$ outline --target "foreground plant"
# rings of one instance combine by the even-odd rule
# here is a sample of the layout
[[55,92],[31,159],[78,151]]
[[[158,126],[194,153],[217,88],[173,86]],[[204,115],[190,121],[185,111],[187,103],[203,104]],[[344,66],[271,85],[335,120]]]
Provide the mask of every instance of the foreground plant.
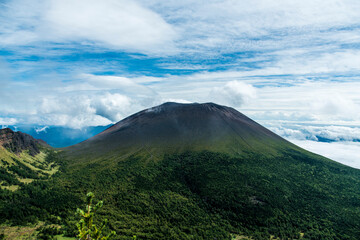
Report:
[[86,196],[86,206],[85,211],[81,210],[78,207],[77,212],[82,218],[77,224],[77,226],[79,233],[77,236],[80,240],[107,240],[116,235],[116,231],[113,231],[109,234],[107,236],[103,236],[102,232],[106,226],[109,220],[105,219],[99,228],[94,224],[93,224],[95,212],[100,209],[103,205],[103,201],[99,201],[93,208],[92,203],[94,196],[93,192],[89,192]]

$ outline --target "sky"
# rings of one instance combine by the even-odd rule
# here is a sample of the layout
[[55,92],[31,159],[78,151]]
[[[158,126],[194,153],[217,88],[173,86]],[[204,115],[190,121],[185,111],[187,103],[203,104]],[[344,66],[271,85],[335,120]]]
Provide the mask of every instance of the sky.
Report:
[[233,107],[280,135],[302,147],[354,167],[360,169],[360,1],[354,0],[255,0],[251,1],[233,0],[169,0],[165,1],[157,0],[0,0],[0,126],[27,124],[42,129],[53,126],[61,126],[77,129],[114,123],[135,112],[169,101],[182,102],[213,102]]

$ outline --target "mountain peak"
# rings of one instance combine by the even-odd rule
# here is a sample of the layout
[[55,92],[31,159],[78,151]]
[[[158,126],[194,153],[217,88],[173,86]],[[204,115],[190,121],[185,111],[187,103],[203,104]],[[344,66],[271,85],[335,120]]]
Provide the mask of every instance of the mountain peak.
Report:
[[149,151],[176,152],[190,150],[217,150],[230,153],[242,153],[252,148],[261,146],[263,150],[270,149],[276,145],[280,145],[286,141],[236,110],[232,108],[212,103],[181,103],[167,102],[163,104],[143,110],[124,119],[97,135],[81,143],[69,148],[69,150],[81,149],[99,154],[93,149],[99,149],[100,152],[105,151],[123,151],[145,149]]
[[243,117],[247,117],[236,110],[230,107],[225,106],[217,104],[212,102],[202,103],[184,103],[170,102],[166,102],[162,104],[151,108],[146,109],[138,113],[140,113],[147,112],[145,113],[154,112],[156,113],[165,112],[177,111],[186,110],[200,113],[204,111],[221,113],[229,115],[230,113]]
[[146,109],[143,111],[149,111],[159,109],[166,110],[175,109],[181,107],[187,107],[191,106],[194,107],[207,108],[211,109],[212,108],[216,108],[220,109],[223,108],[228,108],[230,107],[223,106],[212,102],[202,103],[192,102],[194,103],[187,103],[169,102],[168,102],[163,103],[163,104]]

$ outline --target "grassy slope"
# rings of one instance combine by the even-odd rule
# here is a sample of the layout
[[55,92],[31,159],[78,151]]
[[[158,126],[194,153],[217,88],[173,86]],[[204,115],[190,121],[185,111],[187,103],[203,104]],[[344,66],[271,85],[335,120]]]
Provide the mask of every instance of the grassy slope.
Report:
[[[13,191],[19,188],[20,183],[30,183],[36,179],[45,178],[52,175],[58,171],[59,167],[54,165],[56,163],[46,161],[48,150],[44,148],[38,155],[32,156],[26,151],[16,154],[7,150],[4,147],[0,146],[0,168],[2,172],[3,170],[0,180],[0,187],[3,189],[8,189]],[[9,182],[9,178],[14,179]]]
[[[27,226],[18,226],[0,225],[0,235],[2,234],[6,237],[3,239],[10,240],[38,240],[39,238],[39,234],[41,230],[44,225],[44,222],[37,222],[39,223]],[[55,234],[54,239],[59,240],[76,240],[76,238],[72,237],[65,237],[62,235],[56,235]],[[41,238],[44,239],[51,239],[49,238]],[[60,226],[54,226],[57,228]]]
[[[56,184],[51,177],[59,173],[60,165],[60,161],[55,158],[56,152],[46,146],[39,146],[40,153],[32,156],[27,149],[17,153],[12,152],[8,149],[0,145],[0,228],[0,238],[5,237],[4,239],[39,239],[39,234],[44,227],[51,227],[54,222],[58,225],[59,221],[58,217],[62,213],[59,209],[68,195],[63,189],[56,188]],[[69,202],[73,201],[69,197]],[[68,204],[66,209],[70,209]],[[43,221],[46,221],[45,225]]]

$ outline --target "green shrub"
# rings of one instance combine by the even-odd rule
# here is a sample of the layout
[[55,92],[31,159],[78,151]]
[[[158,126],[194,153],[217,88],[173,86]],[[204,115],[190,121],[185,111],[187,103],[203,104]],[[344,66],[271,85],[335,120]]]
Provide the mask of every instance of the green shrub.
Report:
[[101,208],[103,205],[103,201],[99,201],[93,208],[92,203],[92,201],[94,197],[94,193],[90,192],[86,195],[86,206],[85,211],[82,210],[78,208],[77,213],[81,216],[81,220],[77,223],[78,230],[79,232],[77,236],[79,239],[84,240],[90,240],[94,239],[99,240],[107,240],[111,238],[112,236],[116,235],[115,231],[113,231],[106,236],[103,236],[103,231],[106,226],[109,220],[105,219],[99,228],[93,223],[94,221],[94,216],[97,210]]

